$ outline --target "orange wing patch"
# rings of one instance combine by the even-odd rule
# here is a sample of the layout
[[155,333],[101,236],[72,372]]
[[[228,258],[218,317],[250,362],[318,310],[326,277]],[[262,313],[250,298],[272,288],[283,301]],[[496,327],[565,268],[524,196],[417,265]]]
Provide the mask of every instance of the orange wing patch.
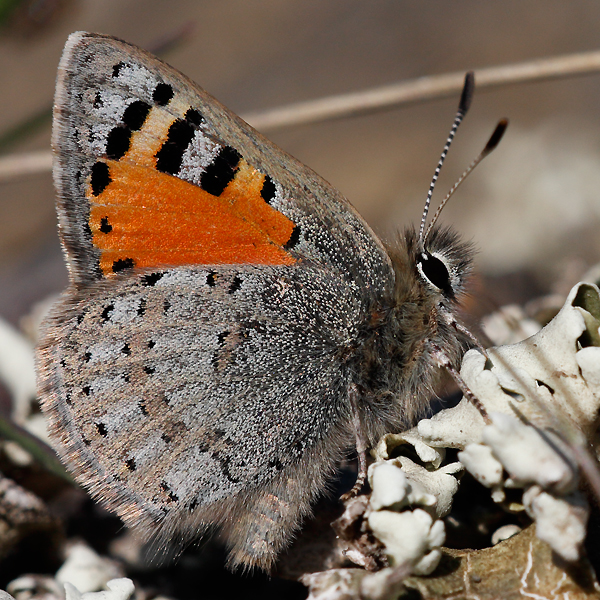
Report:
[[94,169],[102,170],[103,189],[94,189],[92,176],[88,186],[87,197],[90,203],[89,225],[92,232],[94,246],[101,251],[100,267],[105,276],[111,276],[125,267],[159,267],[192,264],[235,264],[242,263],[275,265],[292,264],[296,261],[284,248],[293,236],[296,228],[293,222],[266,202],[260,194],[266,178],[242,159],[234,176],[220,195],[216,196],[191,183],[147,166],[141,166],[130,162],[106,159],[94,165]]

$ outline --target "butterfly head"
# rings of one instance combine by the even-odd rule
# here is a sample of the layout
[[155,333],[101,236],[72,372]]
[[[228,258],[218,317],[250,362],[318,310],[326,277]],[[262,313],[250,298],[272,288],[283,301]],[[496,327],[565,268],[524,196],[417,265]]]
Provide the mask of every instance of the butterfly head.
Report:
[[472,243],[464,241],[454,228],[436,226],[431,231],[425,246],[421,247],[418,235],[414,228],[410,227],[398,235],[396,244],[388,249],[396,276],[396,303],[414,302],[420,304],[430,302],[434,305],[445,306],[450,312],[460,302],[467,288],[471,276],[475,250]]

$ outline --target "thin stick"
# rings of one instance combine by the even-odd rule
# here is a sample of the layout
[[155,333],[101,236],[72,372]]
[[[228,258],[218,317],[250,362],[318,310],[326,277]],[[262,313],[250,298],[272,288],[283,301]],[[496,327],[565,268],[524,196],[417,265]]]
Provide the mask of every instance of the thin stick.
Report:
[[[263,131],[350,116],[398,106],[453,96],[459,93],[462,88],[464,79],[464,71],[419,78],[371,89],[366,91],[327,97],[317,100],[297,103],[282,107],[245,115],[244,118],[258,130]],[[594,73],[600,71],[600,50],[581,53],[475,70],[478,93],[485,89],[516,83],[524,83]]]
[[[312,123],[345,117],[453,96],[460,92],[464,79],[464,71],[420,78],[380,87],[362,92],[344,94],[243,115],[244,119],[257,129],[263,132],[298,125]],[[600,72],[600,51],[592,51],[502,66],[475,70],[478,91],[518,83],[525,83],[590,74]],[[12,155],[0,159],[0,182],[5,180],[50,170],[50,157],[41,162],[37,171],[30,168],[22,170],[13,161]],[[25,165],[24,154],[19,156],[20,163]]]
[[487,426],[492,422],[486,409],[482,403],[471,390],[458,371],[454,366],[446,353],[440,347],[435,344],[431,344],[431,354],[436,360],[438,366],[445,369],[455,382],[465,398],[477,409]]
[[25,153],[8,155],[0,158],[0,182],[20,177],[48,172],[52,169],[52,154],[48,151],[36,151]]

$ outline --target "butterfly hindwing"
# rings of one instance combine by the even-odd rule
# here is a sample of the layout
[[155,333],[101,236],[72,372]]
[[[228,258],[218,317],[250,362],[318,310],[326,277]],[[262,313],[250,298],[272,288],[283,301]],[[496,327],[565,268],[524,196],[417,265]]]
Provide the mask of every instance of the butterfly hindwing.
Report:
[[[62,437],[62,456],[80,481],[131,525],[162,539],[192,538],[210,522],[224,525],[230,542],[247,561],[254,545],[265,540],[249,538],[248,531],[257,529],[265,509],[279,516],[268,520],[267,539],[298,524],[343,450],[353,440],[347,429],[349,372],[340,361],[339,351],[355,339],[363,308],[355,285],[332,280],[323,268],[304,266],[290,271],[280,266],[242,266],[206,269],[181,267],[98,284],[92,294],[72,295],[58,307],[42,347],[42,395],[53,435]],[[254,561],[265,566],[279,548],[267,544],[268,552]],[[279,498],[281,506],[268,507]]]

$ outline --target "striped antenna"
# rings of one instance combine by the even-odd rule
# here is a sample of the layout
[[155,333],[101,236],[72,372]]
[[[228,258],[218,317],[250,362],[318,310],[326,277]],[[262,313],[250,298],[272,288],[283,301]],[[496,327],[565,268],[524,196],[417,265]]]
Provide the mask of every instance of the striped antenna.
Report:
[[424,240],[423,236],[432,196],[440,171],[457,130],[469,108],[472,100],[474,88],[474,73],[471,71],[466,73],[465,80],[457,112],[455,118],[433,176],[427,196],[420,226],[418,242],[420,251],[424,252]]
[[497,124],[495,129],[484,148],[463,173],[452,187],[437,209],[428,226],[422,240],[423,245],[424,245],[442,210],[450,198],[461,184],[480,162],[490,154],[497,146],[505,133],[508,123],[508,119],[501,119]]

